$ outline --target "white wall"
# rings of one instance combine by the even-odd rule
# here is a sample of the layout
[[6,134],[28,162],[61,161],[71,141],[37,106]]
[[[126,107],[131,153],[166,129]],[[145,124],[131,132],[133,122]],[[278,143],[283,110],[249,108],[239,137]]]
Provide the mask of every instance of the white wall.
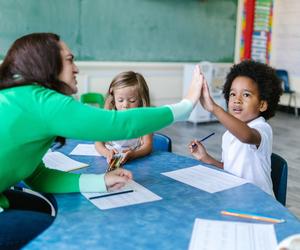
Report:
[[[299,104],[300,90],[300,17],[300,0],[274,0],[273,22],[273,26],[271,42],[272,43],[271,52],[271,65],[276,68],[284,69],[288,70],[291,84],[291,89],[297,91],[297,100]],[[288,96],[284,95],[281,99],[281,104],[287,104]]]
[[[78,80],[78,98],[82,93],[89,92],[98,92],[106,94],[110,83],[114,76],[123,71],[132,70],[141,73],[145,78],[150,90],[150,96],[152,105],[161,105],[173,103],[179,101],[182,97],[183,93],[183,79],[184,63],[151,63],[129,62],[76,62],[80,72],[77,78]],[[219,63],[214,65],[215,67],[215,71],[213,83],[215,88],[221,88],[224,82],[224,78],[231,64]]]
[[[296,91],[298,104],[300,101],[300,17],[300,0],[274,0],[272,31],[271,42],[270,65],[275,68],[288,70],[290,79],[291,89]],[[239,62],[240,56],[240,51],[241,43],[240,45],[242,27],[241,25],[244,0],[238,0],[237,26],[236,35],[235,58],[235,63]],[[289,96],[287,95],[283,95],[280,100],[280,104],[287,105]]]

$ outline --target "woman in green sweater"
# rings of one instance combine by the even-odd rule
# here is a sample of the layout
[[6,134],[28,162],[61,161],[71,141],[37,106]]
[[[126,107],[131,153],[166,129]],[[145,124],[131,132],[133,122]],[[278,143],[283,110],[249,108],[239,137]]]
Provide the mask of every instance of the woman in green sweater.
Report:
[[[63,144],[65,138],[100,141],[116,140],[134,138],[156,131],[178,120],[186,120],[200,96],[203,79],[198,66],[195,71],[188,95],[180,103],[156,108],[139,108],[126,111],[111,111],[84,105],[69,96],[77,92],[76,81],[76,76],[78,69],[74,63],[74,57],[67,45],[55,34],[49,33],[35,33],[17,39],[9,50],[0,67],[0,198],[0,235],[5,236],[0,239],[0,248],[17,248],[23,245],[47,227],[53,221],[53,217],[45,213],[35,212],[48,204],[43,196],[12,189],[17,182],[24,181],[33,191],[49,193],[90,192],[104,192],[108,189],[116,189],[122,187],[132,176],[128,170],[120,169],[102,175],[90,174],[77,174],[64,172],[47,168],[41,159],[56,139]],[[15,224],[10,219],[14,218]]]

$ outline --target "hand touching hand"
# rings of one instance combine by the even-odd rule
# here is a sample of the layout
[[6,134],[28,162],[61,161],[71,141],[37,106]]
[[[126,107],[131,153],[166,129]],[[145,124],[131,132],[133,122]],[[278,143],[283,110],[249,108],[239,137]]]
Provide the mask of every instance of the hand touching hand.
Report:
[[118,152],[116,149],[112,149],[111,151],[110,149],[106,159],[108,164],[112,164],[111,163],[114,158],[114,155],[119,153]]
[[188,93],[186,97],[185,98],[189,100],[193,103],[193,107],[196,104],[200,97],[204,78],[201,72],[200,67],[199,65],[196,65],[194,71],[192,81],[190,85]]
[[132,174],[131,172],[127,170],[122,168],[118,168],[118,169],[108,172],[105,174],[104,178],[107,189],[112,191],[115,190],[122,188],[128,181],[132,179]]
[[202,105],[204,109],[210,112],[213,112],[213,109],[215,104],[210,94],[207,82],[205,79],[202,88],[202,92],[200,98],[201,105]]

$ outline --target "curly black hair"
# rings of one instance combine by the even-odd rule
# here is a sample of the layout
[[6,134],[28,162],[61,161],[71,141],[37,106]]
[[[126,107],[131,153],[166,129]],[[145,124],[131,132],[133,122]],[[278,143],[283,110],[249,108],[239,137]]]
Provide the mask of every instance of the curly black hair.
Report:
[[261,113],[261,114],[266,120],[274,116],[282,93],[282,86],[280,78],[276,74],[275,69],[264,63],[258,62],[251,60],[245,60],[240,63],[233,65],[230,71],[226,77],[225,83],[223,87],[223,92],[227,105],[228,105],[231,86],[235,78],[241,76],[248,77],[254,81],[257,84],[260,96],[260,100],[264,100],[267,102],[268,106],[267,110]]

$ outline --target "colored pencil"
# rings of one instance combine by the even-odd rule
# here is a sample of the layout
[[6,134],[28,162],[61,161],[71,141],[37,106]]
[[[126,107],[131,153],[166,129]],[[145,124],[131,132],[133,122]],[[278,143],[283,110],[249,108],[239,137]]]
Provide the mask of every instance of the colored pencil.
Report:
[[276,218],[263,216],[255,214],[248,213],[242,212],[235,210],[229,210],[225,211],[221,211],[221,214],[224,215],[237,217],[242,218],[257,220],[266,222],[275,223],[281,223],[285,222],[285,220]]

